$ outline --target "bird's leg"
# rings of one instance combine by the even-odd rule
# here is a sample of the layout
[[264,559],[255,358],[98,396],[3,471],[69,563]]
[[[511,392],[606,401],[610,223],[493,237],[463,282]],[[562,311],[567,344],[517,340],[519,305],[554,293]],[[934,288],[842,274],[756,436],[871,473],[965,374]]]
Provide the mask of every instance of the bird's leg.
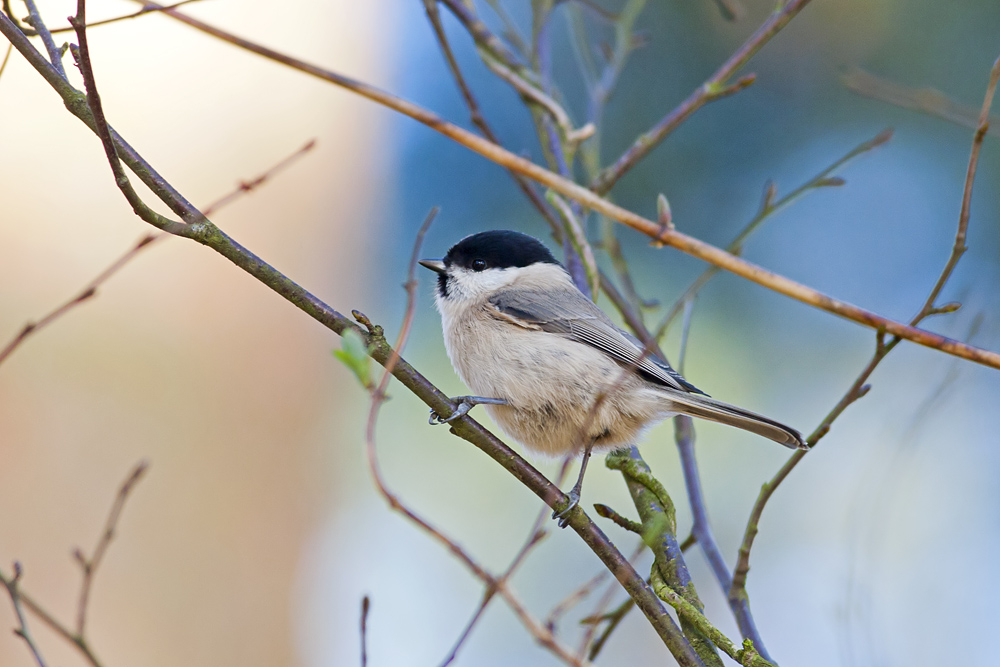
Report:
[[584,451],[580,471],[576,482],[567,495],[570,500],[569,505],[561,511],[553,512],[552,518],[558,519],[558,524],[560,528],[565,528],[568,524],[567,514],[578,505],[581,497],[582,485],[585,473],[596,439],[591,439]]
[[466,414],[476,405],[480,404],[503,405],[508,405],[508,402],[504,399],[473,396],[458,396],[450,399],[456,406],[450,417],[443,418],[434,410],[430,410],[429,424],[434,425],[448,423]]

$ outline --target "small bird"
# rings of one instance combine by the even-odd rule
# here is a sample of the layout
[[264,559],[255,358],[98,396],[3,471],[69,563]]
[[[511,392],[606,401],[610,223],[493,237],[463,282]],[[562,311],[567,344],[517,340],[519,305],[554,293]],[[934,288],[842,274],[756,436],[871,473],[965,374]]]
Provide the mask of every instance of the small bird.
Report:
[[586,465],[592,450],[607,450],[634,444],[644,429],[669,417],[684,414],[741,428],[792,448],[809,449],[799,432],[774,420],[708,397],[642,344],[637,338],[614,325],[610,318],[577,288],[567,271],[538,239],[515,231],[493,230],[467,236],[449,249],[443,260],[420,260],[420,264],[438,274],[434,300],[441,316],[446,349],[455,371],[476,395],[455,397],[456,410],[445,419],[432,413],[432,423],[447,423],[467,413],[474,405],[485,404],[488,414],[509,435],[530,450],[550,455],[584,454],[579,477],[570,494],[570,506],[558,515],[561,520],[578,502]]

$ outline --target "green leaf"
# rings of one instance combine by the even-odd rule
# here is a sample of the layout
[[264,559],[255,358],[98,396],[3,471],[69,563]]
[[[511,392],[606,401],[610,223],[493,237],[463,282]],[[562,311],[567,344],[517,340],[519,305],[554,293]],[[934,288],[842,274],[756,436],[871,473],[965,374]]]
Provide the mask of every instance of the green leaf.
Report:
[[364,339],[358,332],[352,329],[347,329],[342,336],[342,346],[340,350],[334,350],[333,355],[342,362],[352,371],[362,385],[370,391],[373,387],[370,370],[370,359]]

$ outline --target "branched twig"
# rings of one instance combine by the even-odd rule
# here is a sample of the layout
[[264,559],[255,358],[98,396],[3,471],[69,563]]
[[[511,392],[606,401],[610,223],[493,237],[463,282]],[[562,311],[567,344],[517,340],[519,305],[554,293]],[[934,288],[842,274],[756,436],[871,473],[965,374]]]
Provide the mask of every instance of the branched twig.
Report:
[[742,67],[807,4],[810,0],[790,0],[779,4],[769,17],[731,57],[704,83],[676,108],[635,141],[631,147],[610,166],[603,170],[590,187],[600,195],[609,192],[619,180],[623,176],[650,152],[669,134],[696,111],[706,104],[739,91],[753,83],[753,75],[744,77],[733,84],[726,85],[730,78]]
[[112,135],[112,131],[105,118],[93,71],[86,32],[86,0],[77,0],[77,15],[68,19],[77,34],[79,46],[71,49],[84,80],[86,92],[86,99],[92,115],[95,130],[103,145],[109,163],[115,178],[115,182],[138,217],[164,231],[174,234],[180,234],[186,231],[186,225],[169,219],[152,210],[141,198],[135,190],[124,170]]
[[[545,622],[546,626],[554,630],[559,622],[568,612],[585,599],[599,586],[607,580],[608,572],[604,570],[598,573],[571,592],[552,608]],[[647,547],[641,540],[629,558],[630,562],[634,563]],[[603,613],[603,609],[597,609],[587,617],[589,618],[600,617]],[[585,638],[584,645],[588,644],[589,640]],[[587,623],[586,619],[580,622]],[[618,590],[614,587],[611,591]]]
[[534,524],[529,537],[502,575],[498,577],[496,583],[487,582],[482,599],[467,624],[463,629],[448,655],[441,663],[441,667],[448,667],[456,658],[458,653],[483,615],[486,609],[499,591],[500,587],[504,587],[516,570],[524,560],[531,549],[542,541],[548,533],[540,526],[549,513],[548,508],[543,507]]
[[952,252],[941,274],[922,307],[912,322],[916,323],[935,312],[942,312],[936,306],[937,299],[945,284],[951,276],[958,262],[967,249],[965,244],[971,207],[971,200],[974,182],[983,141],[990,124],[990,111],[1000,76],[1000,57],[993,65],[974,136],[964,186],[959,221]]
[[[37,51],[15,22],[4,13],[0,12],[0,31],[14,47],[60,96],[69,111],[87,125],[93,132],[98,133],[98,127],[86,95],[75,89],[43,55]],[[202,220],[201,214],[147,162],[113,130],[109,129],[115,150],[118,156],[160,200],[167,204],[172,210],[186,220]],[[167,220],[165,231],[197,238],[199,233],[203,235],[213,233],[211,225],[194,225],[190,227]],[[154,225],[167,219],[161,217],[146,221]]]
[[26,644],[39,667],[47,667],[28,627],[22,605],[22,595],[19,588],[21,578],[23,571],[20,563],[15,561],[13,565],[13,576],[8,579],[0,573],[0,582],[6,589],[11,601],[19,626],[14,630],[14,634],[21,638]]
[[629,598],[615,609],[597,619],[592,619],[596,623],[600,621],[608,621],[603,630],[594,640],[586,657],[592,661],[595,660],[598,655],[607,641],[629,611],[634,608],[634,602]]
[[[619,589],[613,582],[607,586],[606,592],[598,601],[588,618],[604,618],[608,607]],[[592,646],[598,627],[598,623],[587,623],[587,618],[580,622],[587,626],[579,644],[579,648],[577,654],[581,659],[585,656],[592,660],[593,658],[589,657],[588,648]],[[635,563],[639,557],[648,547],[640,540],[630,558],[630,562]],[[589,593],[589,589],[582,588],[577,591],[577,598],[569,598],[563,603],[565,612],[571,599],[574,603]],[[595,587],[599,583],[596,576],[592,581]]]
[[100,564],[113,537],[122,511],[130,493],[146,471],[148,464],[144,461],[140,461],[134,468],[119,489],[101,535],[90,558],[85,556],[81,550],[77,549],[73,552],[74,557],[81,567],[83,575],[77,606],[77,612],[76,635],[82,639],[84,635],[89,596],[95,573]]
[[740,664],[749,667],[775,667],[770,661],[763,658],[757,652],[752,641],[744,640],[744,648],[738,650],[726,636],[713,625],[709,621],[698,607],[673,590],[667,583],[659,569],[654,565],[651,572],[651,584],[658,595],[674,607],[680,617],[685,621],[695,627],[716,646]]
[[[736,255],[741,255],[745,242],[769,217],[786,208],[809,192],[828,187],[842,185],[843,181],[832,176],[854,158],[867,153],[888,142],[892,136],[892,130],[887,128],[871,139],[863,142],[810,179],[782,197],[777,199],[777,190],[773,182],[769,182],[765,187],[760,208],[753,217],[726,247],[726,251]],[[672,322],[681,311],[685,302],[695,298],[700,291],[719,271],[719,267],[711,266],[704,270],[678,298],[664,316],[653,335],[658,341],[662,339]]]
[[[527,538],[506,569],[499,579],[500,583],[506,583],[525,560],[530,551],[546,537],[548,533],[543,527],[549,513],[548,507],[543,506],[533,522]],[[441,667],[447,667],[456,657],[458,652],[473,630],[497,592],[497,586],[488,585],[479,605],[460,635],[449,654],[441,664]],[[554,482],[556,486],[562,486],[572,458],[566,457]]]
[[[144,236],[122,255],[115,260],[96,277],[88,283],[73,297],[44,316],[36,322],[28,322],[0,351],[0,365],[30,336],[38,332],[77,306],[91,299],[102,285],[144,250],[160,240],[171,238],[172,235],[162,232],[155,232]],[[295,152],[286,157],[258,176],[248,181],[241,181],[234,190],[218,199],[203,210],[206,217],[238,198],[253,191],[314,147],[316,140],[311,140]]]
[[[47,626],[76,647],[92,667],[103,667],[91,648],[85,636],[86,617],[90,591],[97,570],[113,537],[125,503],[134,487],[141,478],[147,468],[146,462],[139,462],[119,488],[93,554],[88,558],[77,548],[73,554],[76,561],[80,564],[83,574],[77,605],[76,628],[71,629],[59,621],[33,599],[18,590],[16,591],[18,600],[14,607],[19,610],[20,602]],[[13,579],[8,579],[0,572],[0,583],[6,585],[13,598],[14,594],[11,590],[11,583],[15,584],[19,574],[19,565],[15,564],[15,575]]]
[[[675,590],[691,604],[701,611],[702,605],[688,571],[676,537],[676,520],[673,502],[663,485],[653,477],[648,466],[639,456],[636,447],[629,450],[618,450],[608,455],[605,462],[607,467],[621,472],[642,522],[644,543],[653,551],[654,559],[653,569]],[[682,615],[681,627],[690,644],[707,667],[721,667],[722,663],[709,638],[695,624],[689,623]]]
[[51,34],[41,17],[34,0],[23,0],[29,12],[29,16],[26,20],[41,38],[48,54],[50,63],[55,69],[58,74],[63,80],[67,80],[65,69],[62,62],[63,51],[56,46]]
[[[703,494],[695,455],[693,438],[694,430],[690,417],[681,415],[675,418],[675,436],[694,521],[692,533],[681,546],[681,553],[698,541],[723,592],[728,593],[732,586],[732,580],[714,536],[708,519],[706,502]],[[729,597],[729,605],[744,638],[751,640],[765,658],[770,659],[750,610],[748,596],[744,593],[741,597]],[[605,286],[602,275],[602,286],[621,311],[627,322],[646,347],[666,359],[655,338],[645,327],[641,319],[634,316],[634,312],[609,283]],[[631,522],[605,506],[598,506],[598,513],[612,519],[624,528],[642,532],[642,525]],[[681,350],[681,365],[683,361],[687,336],[683,335]],[[602,645],[613,628],[607,630],[600,641]],[[691,304],[690,298],[684,303]],[[591,659],[596,655],[592,652]]]
[[[942,272],[922,307],[911,321],[911,326],[915,326],[927,317],[944,312],[952,312],[958,308],[958,304],[935,305],[937,299],[966,249],[965,243],[971,206],[971,195],[977,169],[980,150],[989,124],[989,113],[1000,77],[1000,57],[993,64],[977,128],[974,134],[963,192],[963,196],[957,231],[951,254]],[[764,484],[751,512],[740,549],[737,565],[734,570],[733,585],[729,593],[730,599],[744,597],[746,593],[745,585],[749,567],[750,552],[758,530],[758,524],[766,504],[775,490],[802,459],[805,451],[801,450],[791,456],[770,481]],[[886,329],[878,329],[875,354],[842,398],[807,439],[813,445],[828,433],[833,423],[851,403],[866,395],[871,386],[865,383],[877,366],[902,339],[897,335],[886,341]]]
[[[445,121],[433,113],[374,87],[310,64],[240,38],[175,10],[170,10],[163,13],[217,38],[339,86],[417,120],[490,160],[547,186],[561,194],[657,240],[777,292],[812,306],[874,329],[885,328],[888,333],[937,350],[995,368],[1000,368],[1000,353],[981,349],[937,334],[900,323],[827,295],[741,259],[723,250],[675,230],[664,229],[662,225],[618,206],[569,180],[508,151],[477,135]],[[19,31],[5,16],[0,16],[0,30],[23,53]],[[191,237],[203,243],[206,237],[222,234],[216,228],[200,233],[190,233]],[[799,7],[808,0],[797,0],[783,7]],[[44,73],[44,67],[33,60],[31,64]],[[171,201],[175,195],[157,192]],[[62,94],[60,86],[49,81]],[[25,48],[33,50],[28,42]]]
[[[587,656],[589,660],[594,661],[604,645],[624,618],[634,607],[634,602],[631,598],[627,598],[620,606],[610,612],[586,618],[580,622],[597,624],[603,622],[607,622],[603,631],[592,642]],[[685,553],[697,542],[693,533],[680,544],[681,553]]]

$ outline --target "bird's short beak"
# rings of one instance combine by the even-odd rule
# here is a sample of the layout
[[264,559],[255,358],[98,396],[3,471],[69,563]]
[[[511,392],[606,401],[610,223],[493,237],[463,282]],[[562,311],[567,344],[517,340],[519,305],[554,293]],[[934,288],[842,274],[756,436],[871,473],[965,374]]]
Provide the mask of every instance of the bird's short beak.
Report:
[[419,260],[419,264],[426,268],[436,272],[437,273],[442,274],[446,271],[444,263],[440,260],[434,259],[425,259]]

